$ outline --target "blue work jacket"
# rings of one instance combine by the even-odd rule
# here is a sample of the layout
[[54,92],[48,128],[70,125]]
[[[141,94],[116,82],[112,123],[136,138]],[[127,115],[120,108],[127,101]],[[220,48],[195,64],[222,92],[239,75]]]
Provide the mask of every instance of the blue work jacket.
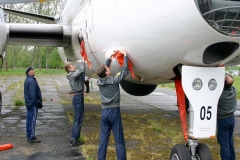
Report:
[[37,108],[42,108],[42,98],[40,89],[38,84],[36,80],[37,79],[31,76],[27,75],[27,78],[25,79],[24,86],[24,94],[25,102],[27,109],[29,109],[34,106],[39,107]]

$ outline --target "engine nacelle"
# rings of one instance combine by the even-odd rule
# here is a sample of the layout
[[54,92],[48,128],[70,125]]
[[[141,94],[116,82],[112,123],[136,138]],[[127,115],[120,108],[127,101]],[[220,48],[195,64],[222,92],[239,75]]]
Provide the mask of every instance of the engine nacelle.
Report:
[[134,83],[127,81],[124,80],[120,82],[120,84],[124,91],[131,95],[138,96],[143,96],[147,95],[151,93],[156,89],[157,85],[152,85],[140,84]]

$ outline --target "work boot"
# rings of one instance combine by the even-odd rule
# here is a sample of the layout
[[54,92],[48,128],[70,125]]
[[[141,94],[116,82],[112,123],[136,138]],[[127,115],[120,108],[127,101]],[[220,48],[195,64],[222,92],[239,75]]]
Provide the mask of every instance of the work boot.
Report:
[[32,138],[34,139],[29,139],[28,142],[31,143],[40,143],[41,141],[36,138]]
[[74,138],[73,137],[70,141],[70,145],[71,143],[73,147],[74,146],[75,148],[75,146],[79,146],[84,144],[84,142],[82,142]]
[[30,143],[40,143],[42,141],[35,139],[31,139],[27,141]]
[[[33,137],[35,138],[31,138],[33,139],[37,139],[37,137]],[[27,141],[28,143],[30,139],[27,139]]]
[[70,140],[70,144],[72,144],[74,139],[75,138],[71,138]]

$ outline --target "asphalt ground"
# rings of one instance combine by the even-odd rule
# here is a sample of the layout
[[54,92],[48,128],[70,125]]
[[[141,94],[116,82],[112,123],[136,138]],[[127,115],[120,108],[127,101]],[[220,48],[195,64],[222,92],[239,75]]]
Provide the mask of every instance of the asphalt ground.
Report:
[[[55,75],[53,76],[46,76],[36,77],[41,89],[43,100],[43,108],[39,110],[37,119],[36,130],[36,134],[37,138],[41,140],[41,143],[35,144],[28,144],[25,134],[26,116],[26,107],[24,106],[18,108],[14,107],[14,100],[18,98],[16,98],[16,93],[18,89],[14,89],[14,88],[17,83],[23,84],[25,76],[19,77],[11,76],[0,78],[1,89],[3,101],[2,111],[0,119],[0,144],[13,144],[13,148],[8,150],[0,151],[0,160],[44,160],[42,159],[50,160],[55,160],[78,159],[78,160],[85,159],[81,153],[80,147],[72,147],[69,142],[70,138],[71,126],[67,117],[65,110],[63,106],[60,102],[53,102],[49,99],[59,99],[57,88],[56,80],[59,77]],[[64,75],[60,77],[65,78]],[[10,86],[12,89],[9,90]]]
[[[36,76],[42,92],[43,100],[43,108],[39,110],[36,128],[36,135],[42,142],[38,144],[28,144],[25,134],[26,110],[26,106],[16,107],[14,105],[14,101],[17,97],[16,93],[19,88],[18,84],[23,84],[19,87],[23,87],[25,76],[15,77],[17,76],[0,77],[0,89],[3,95],[3,103],[2,112],[0,118],[0,145],[9,143],[13,144],[13,148],[8,150],[0,151],[0,160],[44,160],[42,159],[50,160],[57,160],[76,159],[81,160],[85,159],[80,147],[72,147],[69,143],[71,128],[71,124],[67,116],[67,111],[73,111],[73,108],[71,104],[64,104],[59,100],[71,100],[72,96],[67,94],[70,89],[68,82],[64,75],[52,75],[50,76]],[[121,94],[121,112],[136,112],[140,113],[144,111],[143,113],[155,111],[159,112],[159,116],[179,116],[176,104],[176,94],[174,90],[163,88],[157,88],[154,92],[147,96],[141,97],[132,96],[126,93],[122,89]],[[240,101],[237,108],[238,109],[235,113],[236,120],[235,135],[240,135]],[[99,96],[99,92],[94,79],[93,79],[90,93],[88,96],[94,95],[95,96]],[[101,114],[101,108],[85,104],[85,113],[95,110]],[[83,132],[90,129],[85,127],[83,121]],[[54,102],[50,101],[54,98]]]

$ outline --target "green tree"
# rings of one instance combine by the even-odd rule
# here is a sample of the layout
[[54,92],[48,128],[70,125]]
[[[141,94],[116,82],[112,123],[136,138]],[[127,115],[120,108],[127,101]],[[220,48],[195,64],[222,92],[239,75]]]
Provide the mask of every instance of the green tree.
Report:
[[53,51],[50,55],[49,58],[49,62],[50,68],[62,68],[64,64],[58,53],[57,49],[55,47],[55,51],[54,49]]
[[[7,47],[6,54],[7,52],[4,65],[7,71],[8,66],[13,68],[20,67],[26,67],[31,65],[32,67],[38,66],[38,68],[42,68],[43,65],[47,68],[57,68],[62,67],[63,63],[60,57],[57,52],[57,48],[55,47],[49,47],[27,46],[18,46],[10,45]],[[63,0],[57,0],[53,1],[40,3],[39,2],[33,3],[25,3],[5,5],[4,7],[7,8],[25,12],[40,14],[51,16],[53,16],[59,13],[62,1]],[[8,17],[7,21],[10,23],[36,23],[34,24],[41,23],[36,21],[13,15],[9,14]],[[55,57],[51,59],[53,60],[48,60],[48,58],[52,58],[50,57]],[[53,54],[55,55],[50,55]]]

